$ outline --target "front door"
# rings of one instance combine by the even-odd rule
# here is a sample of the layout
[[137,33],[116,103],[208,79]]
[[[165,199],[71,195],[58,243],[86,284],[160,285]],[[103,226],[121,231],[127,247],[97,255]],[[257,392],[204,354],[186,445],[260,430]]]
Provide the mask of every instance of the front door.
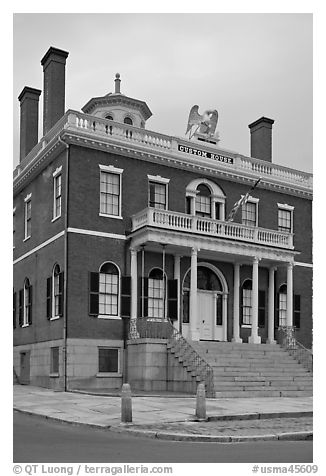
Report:
[[19,383],[28,385],[30,382],[30,351],[25,351],[27,352],[21,352],[20,355],[20,374]]
[[198,318],[198,326],[200,330],[200,340],[214,340],[214,335],[213,330],[215,310],[215,294],[209,291],[205,291],[197,290]]

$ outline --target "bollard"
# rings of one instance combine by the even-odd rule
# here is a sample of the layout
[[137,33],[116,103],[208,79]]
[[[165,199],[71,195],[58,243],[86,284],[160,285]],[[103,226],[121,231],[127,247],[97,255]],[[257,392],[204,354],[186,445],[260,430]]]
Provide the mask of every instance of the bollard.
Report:
[[197,388],[196,403],[196,418],[199,420],[206,420],[206,408],[205,389],[205,385],[204,383],[200,383]]
[[132,421],[132,404],[131,389],[129,384],[127,383],[126,383],[122,385],[121,396],[121,422],[124,423],[131,423]]

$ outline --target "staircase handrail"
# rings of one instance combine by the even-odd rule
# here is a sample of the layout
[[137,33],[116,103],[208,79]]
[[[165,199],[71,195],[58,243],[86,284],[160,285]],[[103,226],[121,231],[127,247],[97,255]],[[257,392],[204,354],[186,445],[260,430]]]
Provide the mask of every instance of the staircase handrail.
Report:
[[205,383],[206,393],[208,397],[215,397],[214,386],[213,369],[198,353],[174,326],[172,322],[169,318],[163,319],[141,318],[130,320],[129,335],[129,340],[136,340],[145,338],[160,339],[166,339],[170,345],[174,347],[176,351],[180,353],[185,360],[187,364],[195,373],[199,377],[201,381]]
[[300,363],[310,372],[313,372],[313,352],[307,348],[295,338],[295,328],[292,326],[283,326],[279,328],[279,336],[278,340],[281,347],[283,348]]

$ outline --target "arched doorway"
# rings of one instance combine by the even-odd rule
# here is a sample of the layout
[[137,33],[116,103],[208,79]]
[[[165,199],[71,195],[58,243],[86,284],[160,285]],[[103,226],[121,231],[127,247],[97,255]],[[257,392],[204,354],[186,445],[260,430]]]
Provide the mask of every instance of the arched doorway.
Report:
[[[220,270],[210,263],[199,263],[197,267],[197,319],[196,326],[200,340],[206,340],[227,341],[227,302],[228,290],[226,280]],[[185,275],[182,288],[182,297],[183,331],[184,335],[188,335],[189,327],[190,305],[190,268]]]

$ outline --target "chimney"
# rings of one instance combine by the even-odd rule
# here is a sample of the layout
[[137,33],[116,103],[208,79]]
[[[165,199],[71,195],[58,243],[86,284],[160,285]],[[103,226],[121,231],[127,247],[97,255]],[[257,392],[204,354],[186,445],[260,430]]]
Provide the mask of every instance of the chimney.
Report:
[[272,127],[274,120],[265,117],[261,117],[261,118],[252,123],[248,126],[250,130],[251,138],[251,157],[252,157],[270,162],[272,162]]
[[43,118],[43,135],[45,135],[65,113],[65,69],[66,59],[69,53],[65,51],[52,47],[51,46],[41,61],[41,65],[43,66],[44,78],[44,85],[43,89],[44,93]]
[[38,142],[38,115],[39,97],[41,93],[40,90],[25,86],[18,98],[20,102],[20,163]]

